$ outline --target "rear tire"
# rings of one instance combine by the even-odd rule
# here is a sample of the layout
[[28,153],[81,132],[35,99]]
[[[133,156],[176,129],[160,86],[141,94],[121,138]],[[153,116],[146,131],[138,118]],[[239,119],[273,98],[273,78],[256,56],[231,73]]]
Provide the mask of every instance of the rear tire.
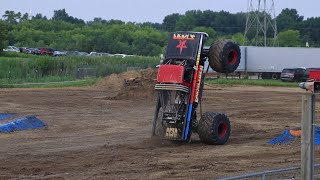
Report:
[[225,114],[219,113],[207,112],[202,115],[202,116],[198,126],[198,132],[200,140],[205,143],[208,144],[222,145],[225,144],[228,140],[231,132],[231,128],[229,119]]
[[152,137],[164,137],[166,132],[166,126],[162,123],[165,123],[162,121],[163,109],[161,106],[160,99],[158,98],[155,111],[153,123],[152,130]]
[[271,77],[273,80],[278,80],[280,77],[278,73],[273,73]]
[[240,48],[238,44],[231,40],[218,40],[210,47],[209,52],[209,63],[211,68],[215,71],[221,73],[231,73],[235,71],[238,67],[240,62],[241,54]]
[[271,73],[265,72],[263,72],[261,76],[263,80],[264,79],[271,79]]

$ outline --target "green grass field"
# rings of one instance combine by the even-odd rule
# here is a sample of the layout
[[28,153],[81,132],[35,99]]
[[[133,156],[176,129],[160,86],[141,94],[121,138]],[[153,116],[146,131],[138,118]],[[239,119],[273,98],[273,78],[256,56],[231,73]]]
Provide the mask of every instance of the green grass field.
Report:
[[120,73],[128,70],[129,69],[144,69],[150,67],[154,68],[159,63],[160,57],[144,57],[136,56],[123,58],[119,57],[113,57],[105,56],[101,57],[79,56],[64,56],[60,57],[40,56],[19,53],[5,52],[0,55],[0,86],[10,86],[13,84],[32,83],[51,82],[73,81],[86,78],[96,79],[97,78],[104,77],[113,73]]
[[0,84],[0,88],[54,88],[71,87],[79,87],[90,86],[95,84],[101,79],[99,78],[94,78],[96,79],[89,78],[88,79],[72,81],[53,82],[41,83],[30,83],[12,84]]
[[300,83],[294,82],[283,82],[280,80],[265,80],[259,79],[255,80],[251,79],[229,79],[220,78],[216,79],[206,79],[206,83],[212,84],[229,85],[239,85],[258,86],[264,86],[283,87],[298,87],[298,84]]

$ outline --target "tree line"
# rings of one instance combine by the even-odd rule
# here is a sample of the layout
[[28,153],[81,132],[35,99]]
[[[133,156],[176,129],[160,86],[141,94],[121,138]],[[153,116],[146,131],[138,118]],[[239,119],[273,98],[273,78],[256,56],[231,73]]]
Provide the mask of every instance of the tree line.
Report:
[[[151,56],[158,55],[164,52],[166,43],[168,40],[169,32],[176,31],[204,31],[208,33],[211,38],[206,42],[209,44],[215,40],[221,38],[229,38],[238,42],[239,44],[244,45],[243,31],[245,31],[246,17],[246,13],[231,13],[224,11],[216,12],[209,10],[204,11],[196,10],[190,10],[183,14],[176,13],[168,15],[164,18],[162,23],[144,22],[146,23],[125,22],[118,20],[107,20],[100,18],[95,18],[91,21],[85,21],[69,15],[64,9],[54,11],[53,17],[49,18],[41,14],[37,14],[31,17],[28,13],[22,14],[20,12],[6,11],[0,21],[0,52],[6,45],[13,45],[21,47],[50,47],[59,50],[73,50],[89,52],[94,51],[98,52],[119,53]],[[320,17],[305,18],[298,14],[297,10],[293,9],[283,9],[281,13],[277,16],[278,36],[278,45],[283,46],[294,47],[305,46],[305,42],[309,42],[310,46],[315,47],[320,47]]]

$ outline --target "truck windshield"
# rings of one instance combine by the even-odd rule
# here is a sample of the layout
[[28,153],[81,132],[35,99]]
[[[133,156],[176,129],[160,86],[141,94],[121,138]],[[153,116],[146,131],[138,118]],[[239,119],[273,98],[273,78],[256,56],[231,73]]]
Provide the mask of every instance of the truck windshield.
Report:
[[189,32],[178,32],[174,33],[171,33],[166,52],[166,54],[165,58],[168,59],[178,59],[195,60],[197,56],[198,46],[199,48],[201,34],[197,33]]

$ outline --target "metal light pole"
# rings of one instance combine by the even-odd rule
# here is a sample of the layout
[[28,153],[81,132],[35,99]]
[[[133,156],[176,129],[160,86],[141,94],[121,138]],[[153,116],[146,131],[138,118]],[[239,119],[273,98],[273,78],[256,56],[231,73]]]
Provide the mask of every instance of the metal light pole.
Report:
[[314,94],[306,94],[302,96],[302,111],[301,128],[302,132],[301,137],[301,179],[304,180],[313,180],[314,170],[314,126],[313,126],[315,118],[315,105],[316,95]]
[[315,116],[316,108],[316,94],[320,94],[320,71],[316,70],[309,70],[309,82],[304,82],[299,84],[300,88],[305,89],[312,93],[307,93],[302,96],[302,107],[301,130],[301,180],[313,180],[314,174],[314,125],[316,114]]

